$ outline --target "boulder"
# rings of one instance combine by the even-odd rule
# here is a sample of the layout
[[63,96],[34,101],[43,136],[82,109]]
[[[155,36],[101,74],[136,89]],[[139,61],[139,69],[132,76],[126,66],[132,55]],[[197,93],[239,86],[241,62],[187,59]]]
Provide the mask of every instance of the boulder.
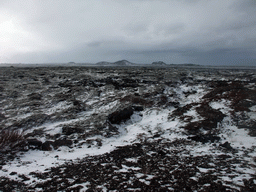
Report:
[[131,106],[129,107],[118,110],[114,112],[108,116],[108,120],[113,124],[118,124],[127,120],[130,118],[134,111],[134,110]]
[[60,140],[55,140],[54,144],[53,145],[55,149],[56,149],[61,146],[66,146],[70,147],[73,143],[73,141],[72,140],[64,139],[58,139]]
[[42,150],[45,151],[51,151],[53,147],[54,142],[50,141],[47,141],[43,143],[42,146]]
[[59,140],[51,141],[47,141],[42,144],[42,150],[45,151],[51,151],[53,149],[57,149],[62,146],[66,146],[70,147],[73,143],[73,141],[72,140],[64,139],[57,139]]
[[32,93],[28,95],[29,99],[32,100],[41,100],[42,96],[41,94],[37,93]]
[[36,139],[27,139],[27,141],[29,149],[42,149],[42,147],[43,143],[40,141]]
[[219,145],[222,147],[228,150],[232,150],[234,148],[232,148],[230,143],[229,142],[225,142],[225,143]]
[[66,135],[70,135],[76,133],[83,133],[84,131],[82,128],[78,127],[73,127],[65,125],[64,127],[63,125],[62,132],[62,133]]

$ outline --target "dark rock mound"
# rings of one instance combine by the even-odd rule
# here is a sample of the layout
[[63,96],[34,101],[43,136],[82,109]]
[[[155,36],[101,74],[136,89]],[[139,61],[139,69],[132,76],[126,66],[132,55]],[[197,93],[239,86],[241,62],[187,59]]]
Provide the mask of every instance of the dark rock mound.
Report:
[[43,143],[40,141],[36,139],[27,139],[27,141],[29,149],[37,149],[41,150],[42,148]]
[[119,110],[114,112],[108,116],[108,120],[113,124],[118,124],[127,120],[130,118],[134,111],[134,110],[131,106],[123,109],[121,109]]
[[233,146],[232,148],[231,145],[229,142],[225,142],[225,143],[219,145],[222,147],[228,150],[233,150]]
[[0,92],[2,92],[6,89],[4,87],[0,86]]
[[211,142],[219,141],[220,139],[220,137],[215,135],[209,134],[203,135],[199,134],[201,135],[192,136],[187,138],[198,142],[202,142],[204,144],[209,142],[213,143]]
[[140,144],[133,144],[135,145],[121,147],[117,147],[117,149],[111,152],[110,153],[109,155],[113,157],[115,160],[119,160],[124,158],[133,157],[137,157],[143,154],[142,145]]
[[72,147],[70,146],[74,143],[73,142],[72,140],[64,139],[57,139],[59,140],[51,141],[47,141],[42,144],[42,150],[45,151],[51,151],[52,149],[56,149],[55,150],[62,146],[65,146]]
[[115,89],[119,90],[124,88],[129,87],[135,88],[139,86],[137,80],[129,78],[117,79],[112,78],[110,77],[105,78],[107,79],[103,79],[97,82],[97,86],[98,85],[100,86],[102,83],[111,84],[115,87]]
[[[220,122],[224,119],[225,115],[219,110],[211,108],[208,103],[202,103],[200,106],[196,107],[196,112],[204,118],[204,120],[192,122],[188,123],[184,128],[190,132],[190,133],[198,135],[197,134],[198,132],[201,128],[205,130],[212,130],[216,128],[217,128],[219,122]],[[185,111],[182,107],[181,110],[176,110],[175,114],[179,112],[181,114]]]
[[58,93],[54,95],[54,100],[55,98],[58,102],[68,100],[72,98],[72,94],[70,93]]
[[206,120],[210,122],[209,123],[210,127],[206,127],[208,128],[217,127],[217,123],[222,121],[225,116],[220,110],[214,109],[207,104],[204,103],[202,104],[198,107],[197,106],[196,110],[203,118],[204,116]]
[[58,139],[60,140],[55,140],[54,145],[53,145],[55,149],[56,149],[61,146],[66,146],[70,147],[73,143],[73,141],[72,140],[64,139]]
[[29,99],[32,100],[41,100],[42,96],[41,94],[37,93],[32,93],[28,95]]
[[135,105],[145,106],[149,106],[148,107],[153,105],[153,101],[150,101],[143,98],[139,96],[132,95],[128,95],[120,99],[121,102],[130,102]]
[[136,105],[131,107],[135,110],[133,111],[143,111],[145,109],[143,108],[145,107]]
[[86,109],[86,107],[84,103],[78,100],[74,99],[73,102],[73,107],[74,105],[73,110],[75,110],[77,112],[85,111]]
[[50,119],[50,116],[45,114],[34,114],[26,118],[16,122],[12,125],[12,127],[23,128],[28,129],[26,128],[30,128],[34,126],[39,126],[46,122],[46,121]]
[[248,108],[255,104],[256,98],[256,90],[250,89],[246,87],[246,83],[241,81],[233,81],[229,83],[225,81],[217,81],[215,82],[211,82],[210,86],[213,87],[213,90],[205,95],[202,99],[208,99],[209,101],[216,100],[226,99],[231,101],[232,102],[231,106],[234,110],[235,111],[249,111],[249,109]]
[[53,148],[53,143],[55,142],[51,141],[47,141],[43,143],[42,146],[42,150],[45,151],[51,151]]
[[169,119],[175,119],[177,117],[181,116],[188,111],[194,106],[198,104],[197,103],[193,103],[185,105],[186,106],[179,107],[180,104],[177,102],[172,102],[171,105],[172,103],[174,107],[177,107],[169,117]]
[[84,131],[85,130],[80,127],[74,127],[66,125],[64,125],[62,129],[62,133],[65,135],[70,135],[76,133],[83,133]]
[[0,113],[0,122],[4,120],[6,118],[4,114]]
[[66,81],[60,82],[59,81],[58,86],[66,88],[70,88],[71,89],[77,86],[78,85],[73,82],[68,80],[64,80]]

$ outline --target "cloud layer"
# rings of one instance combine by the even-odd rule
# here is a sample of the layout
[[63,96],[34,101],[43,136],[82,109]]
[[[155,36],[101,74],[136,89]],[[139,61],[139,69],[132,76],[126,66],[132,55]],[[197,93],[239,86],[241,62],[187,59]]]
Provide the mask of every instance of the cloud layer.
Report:
[[194,63],[210,65],[256,65],[256,45],[256,0],[250,0],[161,0],[157,1],[149,0],[99,0],[95,1],[85,0],[71,1],[67,0],[41,1],[27,0],[23,1],[15,0],[6,1],[2,0],[0,4],[0,63],[8,62],[25,63],[66,62],[72,61],[81,62],[115,61],[121,59],[126,59],[136,63],[150,63],[154,61],[161,60],[167,63]]

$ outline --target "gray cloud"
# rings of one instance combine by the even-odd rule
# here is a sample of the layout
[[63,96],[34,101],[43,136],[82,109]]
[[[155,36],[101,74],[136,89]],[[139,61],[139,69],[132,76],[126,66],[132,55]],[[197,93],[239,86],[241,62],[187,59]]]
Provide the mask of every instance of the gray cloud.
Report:
[[27,0],[23,1],[15,0],[0,1],[0,62],[27,62],[31,63],[58,62],[96,62],[104,60],[114,61],[121,59],[126,59],[140,63],[150,63],[156,60],[162,60],[168,63],[188,63],[232,65],[245,64],[256,65],[255,60],[256,50],[255,46],[256,34],[256,4],[254,0],[218,0],[214,1],[208,0],[161,0],[157,1],[149,0],[134,0],[130,1],[122,0],[77,1],[59,0],[52,1],[48,0],[40,1]]
[[149,30],[149,26],[147,24],[143,23],[130,23],[123,28],[124,32],[128,34],[133,36],[141,34],[147,32]]

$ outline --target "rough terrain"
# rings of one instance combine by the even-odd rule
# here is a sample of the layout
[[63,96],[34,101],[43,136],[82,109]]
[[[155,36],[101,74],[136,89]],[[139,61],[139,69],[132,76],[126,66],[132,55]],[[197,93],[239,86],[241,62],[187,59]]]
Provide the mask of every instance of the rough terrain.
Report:
[[[189,68],[167,67],[69,67],[0,67],[0,191],[256,191],[256,84],[256,69],[249,69],[193,67]],[[12,139],[4,140],[4,136],[14,134]]]

